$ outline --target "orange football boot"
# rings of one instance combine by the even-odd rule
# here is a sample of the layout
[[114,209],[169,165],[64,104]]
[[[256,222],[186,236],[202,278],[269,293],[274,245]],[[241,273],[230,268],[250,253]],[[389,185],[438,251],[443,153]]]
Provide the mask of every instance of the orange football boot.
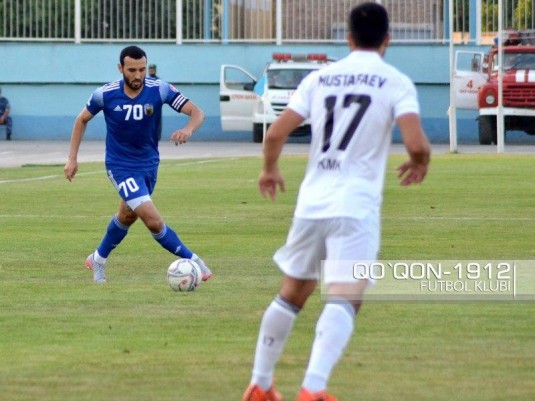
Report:
[[331,395],[327,394],[323,391],[318,392],[314,393],[310,393],[307,389],[302,388],[296,400],[297,401],[337,401],[337,399]]
[[267,392],[255,384],[250,384],[246,390],[243,396],[242,401],[282,401],[283,399],[282,395],[272,386]]

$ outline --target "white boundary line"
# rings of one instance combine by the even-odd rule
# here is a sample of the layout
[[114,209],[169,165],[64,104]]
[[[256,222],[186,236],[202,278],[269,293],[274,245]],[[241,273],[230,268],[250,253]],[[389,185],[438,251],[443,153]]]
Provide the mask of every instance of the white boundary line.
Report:
[[486,217],[482,217],[460,216],[456,217],[438,216],[434,217],[420,216],[406,216],[389,217],[387,216],[382,219],[389,220],[445,220],[468,221],[472,220],[477,221],[535,221],[535,217]]
[[[203,160],[181,163],[176,163],[170,164],[168,163],[160,164],[160,168],[164,167],[173,166],[187,166],[192,165],[212,163],[225,160],[235,160],[239,158],[233,157],[231,158],[223,158]],[[0,181],[0,184],[4,184],[26,182],[46,180],[64,177],[63,175],[58,174],[56,175],[51,175],[21,179],[5,180]],[[81,176],[85,176],[97,174],[101,174],[105,175],[105,170],[100,170],[96,171],[79,173],[76,174],[77,177]]]
[[[382,220],[400,220],[398,221],[407,220],[445,220],[464,221],[468,220],[477,221],[516,221],[514,222],[523,221],[535,221],[535,217],[531,218],[527,217],[526,218],[490,217],[465,217],[461,216],[457,217],[424,217],[418,216],[396,217],[389,217],[387,216],[382,218]],[[9,214],[0,214],[0,218],[30,218],[51,219],[64,218],[64,215],[41,215],[19,214],[7,215]],[[94,218],[99,216],[89,215],[77,215],[75,216],[69,216],[69,218],[76,218],[85,219],[89,217]],[[108,218],[109,215],[99,217]],[[217,216],[213,216],[210,218],[217,218]],[[227,219],[227,217],[220,217],[223,219]]]

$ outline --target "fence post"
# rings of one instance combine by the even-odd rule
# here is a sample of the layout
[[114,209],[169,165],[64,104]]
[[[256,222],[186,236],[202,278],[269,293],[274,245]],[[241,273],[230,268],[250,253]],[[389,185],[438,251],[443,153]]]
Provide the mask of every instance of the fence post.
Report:
[[74,39],[76,44],[80,44],[81,42],[81,0],[75,0],[75,12],[74,19],[75,17],[75,22],[74,27],[75,25]]
[[478,33],[478,19],[478,14],[477,9],[476,0],[469,0],[469,29],[470,43],[480,44],[480,37]]
[[498,94],[497,117],[497,153],[504,153],[504,148],[505,133],[504,126],[503,99],[503,39],[504,19],[503,0],[498,0],[498,76]]
[[454,1],[452,0],[444,0],[443,12],[444,30],[443,35],[445,40],[452,40],[452,38],[450,35],[452,30],[450,30],[450,24],[453,24],[453,19],[450,20],[450,1]]
[[456,103],[455,92],[453,82],[454,69],[455,67],[454,63],[455,57],[453,35],[453,30],[454,26],[453,22],[454,14],[454,5],[453,0],[449,0],[447,10],[447,16],[444,20],[448,27],[447,31],[449,40],[449,62],[450,66],[449,70],[450,82],[450,106],[448,110],[449,126],[450,152],[455,153],[457,150],[458,145]]
[[282,0],[276,0],[276,45],[282,45]]
[[204,40],[205,42],[209,42],[212,37],[211,32],[211,25],[212,15],[211,4],[211,0],[204,0],[204,19],[203,17],[204,23],[203,29],[204,33]]
[[475,25],[476,33],[475,37],[476,39],[476,45],[481,45],[482,41],[482,5],[480,1],[473,0],[475,3],[475,13],[476,27]]
[[230,19],[229,1],[227,0],[223,0],[222,6],[222,12],[221,16],[222,18],[222,22],[221,42],[224,44],[228,44],[229,34],[229,17]]
[[183,27],[182,8],[182,0],[176,0],[176,44],[180,46],[183,42],[182,27]]

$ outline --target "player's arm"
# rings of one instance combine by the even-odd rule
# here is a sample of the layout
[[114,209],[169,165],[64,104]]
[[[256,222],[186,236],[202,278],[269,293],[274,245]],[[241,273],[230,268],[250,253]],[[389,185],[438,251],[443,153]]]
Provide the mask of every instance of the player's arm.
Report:
[[283,193],[285,189],[284,180],[279,171],[278,162],[283,146],[289,135],[305,120],[302,116],[288,107],[270,126],[265,135],[263,149],[263,168],[258,181],[259,192],[265,197],[268,196],[271,200],[275,200],[277,185]]
[[175,142],[176,145],[184,143],[188,140],[191,136],[202,124],[204,122],[205,116],[202,110],[191,101],[187,101],[181,108],[180,112],[185,114],[189,116],[189,119],[186,125],[182,128],[174,132],[171,137],[171,140]]
[[88,123],[94,116],[84,107],[78,116],[76,117],[71,136],[70,149],[67,162],[64,167],[64,173],[66,178],[70,181],[74,178],[78,169],[78,165],[77,158],[79,149]]
[[403,141],[409,156],[409,160],[398,167],[398,175],[401,185],[419,184],[423,181],[427,173],[430,160],[431,150],[429,142],[422,128],[419,115],[415,113],[408,113],[398,117],[396,121],[400,129]]

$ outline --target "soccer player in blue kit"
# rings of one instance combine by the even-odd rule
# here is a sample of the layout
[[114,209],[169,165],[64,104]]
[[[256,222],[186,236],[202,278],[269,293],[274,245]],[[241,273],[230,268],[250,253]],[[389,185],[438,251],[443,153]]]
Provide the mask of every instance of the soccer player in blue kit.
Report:
[[105,162],[108,177],[121,198],[117,214],[112,217],[102,241],[95,251],[86,258],[86,268],[93,270],[93,280],[97,283],[106,283],[105,268],[106,260],[111,252],[127,235],[129,227],[139,218],[143,221],[155,240],[164,248],[178,257],[192,259],[201,267],[203,281],[208,280],[213,274],[200,258],[183,244],[174,230],[165,223],[151,199],[151,195],[155,187],[159,163],[157,127],[163,105],[167,104],[177,112],[187,114],[189,118],[185,126],[172,134],[171,139],[176,145],[185,143],[204,121],[204,115],[202,110],[170,84],[159,80],[146,79],[147,59],[145,52],[137,46],[128,46],[121,51],[118,69],[123,74],[123,79],[109,83],[95,90],[89,100],[76,119],[72,131],[69,156],[64,168],[65,177],[71,182],[78,171],[77,154],[88,123],[98,112],[103,111],[107,128]]

